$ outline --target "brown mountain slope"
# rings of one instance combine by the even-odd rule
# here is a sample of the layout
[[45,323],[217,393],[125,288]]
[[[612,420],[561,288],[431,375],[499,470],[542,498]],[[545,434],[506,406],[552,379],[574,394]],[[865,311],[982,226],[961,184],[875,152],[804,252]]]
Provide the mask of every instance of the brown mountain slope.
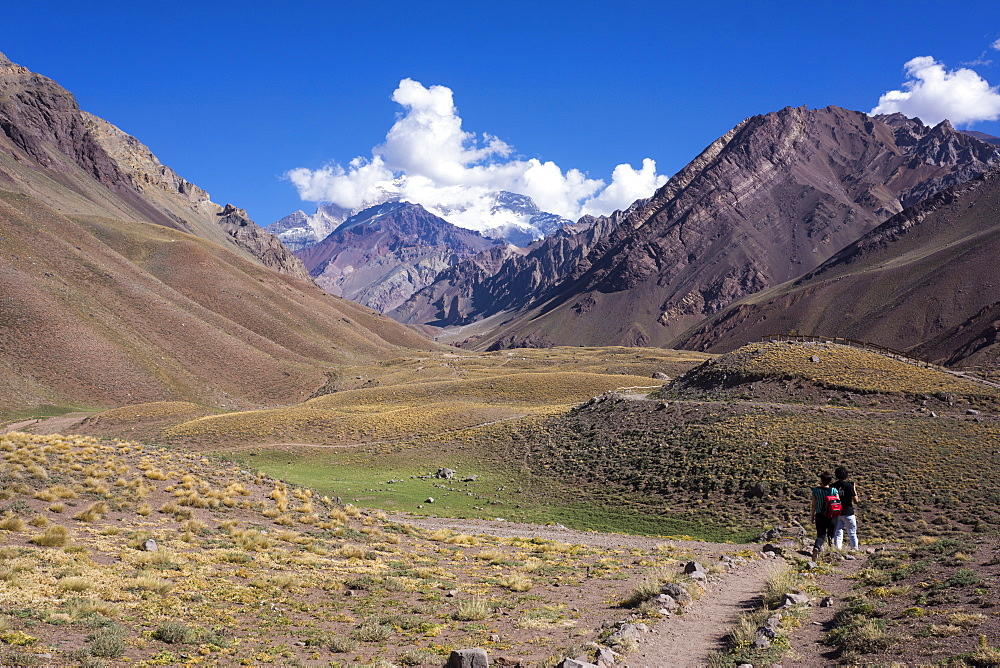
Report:
[[48,80],[0,58],[0,410],[7,413],[43,404],[105,406],[164,399],[186,399],[212,405],[250,406],[302,400],[326,382],[328,369],[338,364],[396,356],[402,347],[429,348],[432,344],[415,333],[358,305],[325,294],[309,281],[302,264],[234,207],[218,207],[205,193],[158,163],[146,147],[102,121],[81,113],[71,95]]
[[849,246],[805,277],[740,301],[677,341],[681,346],[718,351],[731,349],[757,337],[790,332],[856,338],[924,355],[936,361],[955,364],[996,344],[995,322],[1000,316],[1000,222],[996,213],[1000,208],[1000,171],[995,171],[944,191],[894,217]]
[[245,212],[230,206],[223,207],[211,201],[208,194],[167,168],[140,142],[104,120],[80,110],[72,95],[53,81],[13,63],[0,52],[0,188],[32,195],[64,211],[155,223],[194,234],[223,245],[284,273],[308,279],[306,269],[278,240],[248,219]]
[[821,109],[792,108],[747,119],[707,149],[593,247],[573,271],[544,292],[532,293],[533,301],[482,341],[483,346],[501,347],[528,344],[664,344],[704,318],[740,298],[799,276],[910,204],[989,169],[997,160],[997,148],[955,131],[947,122],[932,128],[898,115],[870,118],[863,113],[832,107]]

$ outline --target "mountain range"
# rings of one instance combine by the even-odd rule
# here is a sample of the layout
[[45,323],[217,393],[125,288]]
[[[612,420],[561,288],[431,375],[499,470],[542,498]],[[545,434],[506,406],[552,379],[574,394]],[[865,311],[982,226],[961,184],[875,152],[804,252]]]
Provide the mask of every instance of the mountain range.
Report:
[[[876,117],[835,107],[811,110],[801,106],[749,118],[715,141],[650,198],[608,218],[582,221],[518,253],[494,248],[446,270],[436,280],[390,314],[402,322],[454,327],[447,336],[478,348],[561,345],[693,345],[710,351],[735,347],[735,340],[695,338],[684,333],[735,303],[813,271],[893,216],[950,188],[985,174],[1000,164],[1000,148],[943,123],[931,127],[898,114]],[[897,348],[920,343],[899,334],[872,330],[864,338]],[[809,321],[792,328],[807,334]]]
[[463,259],[499,244],[499,240],[487,239],[477,232],[455,226],[427,211],[418,204],[395,201],[368,208],[348,218],[323,240],[296,252],[318,285],[331,294],[342,296],[382,312],[390,311],[405,302],[413,293],[431,283],[442,271]]
[[213,203],[207,193],[161,164],[147,147],[109,123],[81,110],[71,94],[54,82],[0,57],[0,403],[9,411],[45,404],[99,407],[148,401],[185,399],[213,406],[250,406],[283,403],[307,397],[326,383],[332,370],[350,360],[389,358],[406,349],[434,347],[426,338],[358,304],[325,294],[311,281],[304,266],[273,236],[254,224],[239,207]]

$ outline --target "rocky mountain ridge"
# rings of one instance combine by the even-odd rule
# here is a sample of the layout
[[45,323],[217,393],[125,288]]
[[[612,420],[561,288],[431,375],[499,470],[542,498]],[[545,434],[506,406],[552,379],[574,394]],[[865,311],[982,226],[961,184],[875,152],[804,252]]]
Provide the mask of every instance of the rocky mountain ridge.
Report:
[[[478,345],[497,347],[525,345],[664,345],[701,320],[739,299],[808,272],[894,214],[940,190],[987,172],[998,160],[998,148],[956,131],[946,122],[932,128],[900,115],[875,117],[835,107],[812,110],[800,107],[748,118],[712,144],[648,200],[632,208],[622,221],[586,245],[586,255],[566,272],[508,308],[505,323],[486,332]],[[471,273],[471,285],[446,274],[397,311],[405,322],[436,322],[426,318],[433,309],[439,320],[442,307],[475,293],[488,278]],[[521,267],[522,259],[513,257],[493,273],[516,285],[530,285],[533,267]],[[490,315],[491,311],[469,308],[459,320],[472,323]]]

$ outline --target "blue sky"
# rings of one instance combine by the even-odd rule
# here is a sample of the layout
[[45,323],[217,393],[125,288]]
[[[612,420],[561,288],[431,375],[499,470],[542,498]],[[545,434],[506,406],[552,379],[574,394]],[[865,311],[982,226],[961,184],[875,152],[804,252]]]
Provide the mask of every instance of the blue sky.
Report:
[[[993,87],[1000,83],[1000,8],[997,2],[966,2],[950,6],[927,2],[561,2],[212,2],[67,2],[7,0],[0,15],[0,50],[12,60],[54,79],[75,94],[82,107],[132,133],[185,178],[207,189],[216,201],[244,207],[263,226],[298,208],[313,209],[284,174],[301,167],[310,176],[333,162],[350,175],[349,161],[361,156],[365,165],[405,108],[391,99],[405,78],[429,91],[450,92],[464,131],[477,135],[467,149],[486,147],[493,136],[509,149],[486,160],[555,163],[563,177],[578,169],[583,184],[612,181],[612,169],[625,162],[638,171],[649,157],[662,181],[743,118],[789,106],[841,106],[868,112],[888,90],[901,90],[920,68],[903,69],[917,57],[931,57],[947,77],[960,67],[971,70]],[[1000,136],[999,121],[972,122],[971,128]]]

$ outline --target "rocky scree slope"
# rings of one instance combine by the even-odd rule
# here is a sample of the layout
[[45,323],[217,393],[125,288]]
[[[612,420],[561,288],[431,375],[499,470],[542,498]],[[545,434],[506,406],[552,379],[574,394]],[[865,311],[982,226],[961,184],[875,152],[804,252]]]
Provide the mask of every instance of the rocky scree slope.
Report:
[[801,278],[737,302],[677,341],[679,346],[720,352],[759,337],[796,330],[801,334],[861,339],[896,349],[911,351],[915,356],[950,365],[995,362],[998,354],[996,334],[1000,308],[1000,226],[995,215],[1000,206],[1000,171],[995,170],[941,192],[901,212],[845,248]]
[[428,212],[420,205],[407,202],[391,202],[366,209],[348,219],[322,241],[297,253],[317,283],[329,293],[339,295],[370,307],[380,312],[387,312],[399,306],[416,291],[431,283],[440,272],[467,257],[497,245],[499,241],[488,239],[474,231],[458,227]]
[[[555,280],[549,281],[511,310],[509,321],[490,332],[478,345],[486,347],[563,344],[664,345],[696,323],[741,298],[806,273],[891,216],[937,192],[989,170],[998,160],[997,147],[955,131],[946,121],[932,128],[900,115],[875,117],[835,107],[813,110],[802,107],[749,118],[711,145],[648,200],[632,207],[622,221],[588,246],[586,257]],[[434,303],[447,305],[453,296],[444,290]],[[481,317],[471,310],[462,317],[467,321]]]

